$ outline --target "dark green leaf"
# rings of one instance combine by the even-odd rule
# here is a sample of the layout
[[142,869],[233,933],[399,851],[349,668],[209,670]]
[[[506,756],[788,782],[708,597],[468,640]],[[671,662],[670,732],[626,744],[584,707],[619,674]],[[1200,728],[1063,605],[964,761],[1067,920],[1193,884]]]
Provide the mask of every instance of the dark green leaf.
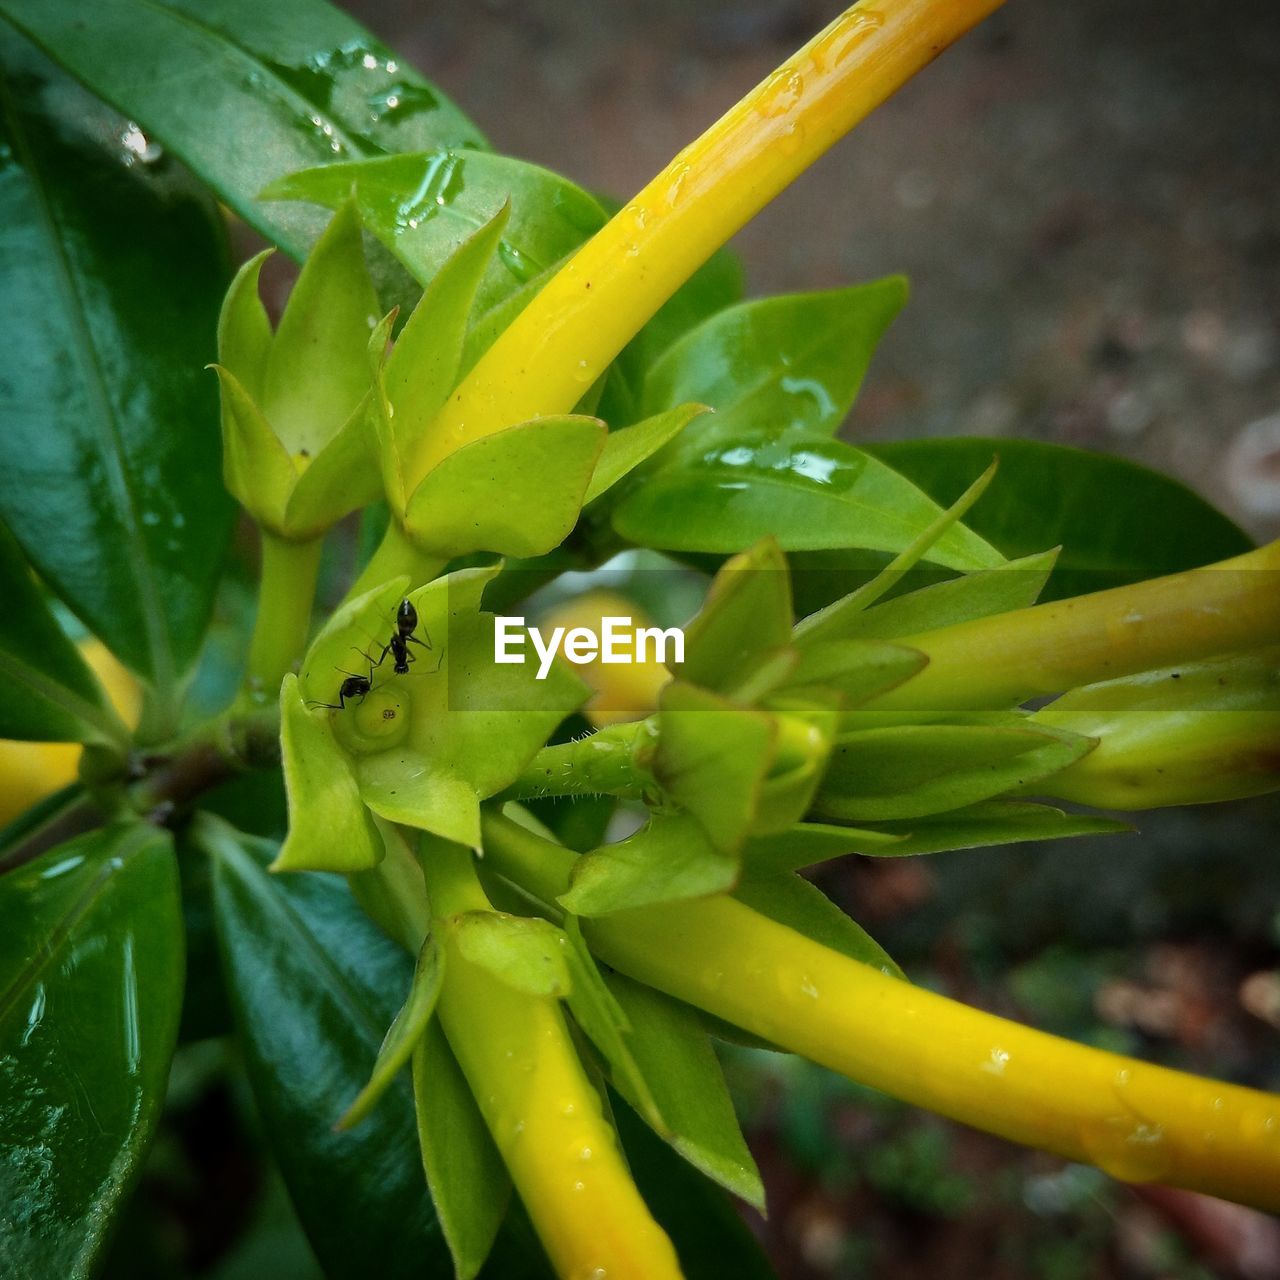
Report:
[[[764,1190],[759,1173],[743,1138],[715,1051],[696,1014],[686,1006],[619,974],[611,974],[607,982],[632,1027],[629,1044],[665,1127],[663,1135],[682,1156],[709,1177],[760,1210],[764,1208]],[[632,1105],[641,1109],[621,1079],[616,1085]]]
[[643,411],[652,414],[690,400],[716,408],[716,416],[699,424],[672,452],[680,455],[763,429],[773,436],[795,432],[834,433],[848,412],[879,339],[906,300],[907,285],[902,277],[891,277],[875,283],[827,292],[772,297],[725,308],[688,332],[666,350],[649,371],[644,384]]
[[0,93],[0,140],[10,158],[0,176],[0,268],[7,282],[0,329],[0,411],[5,421],[5,464],[0,470],[0,511],[41,575],[124,662],[168,695],[202,640],[232,518],[232,504],[221,486],[216,387],[202,366],[214,356],[218,306],[226,280],[224,241],[213,203],[174,164],[148,163],[130,150],[125,122],[84,94],[21,40],[0,29],[5,86]]
[[366,226],[389,249],[421,285],[427,285],[454,251],[510,202],[511,217],[476,294],[477,313],[483,314],[566,256],[603,225],[607,218],[596,201],[569,181],[535,165],[510,158],[469,150],[392,156],[350,164],[336,164],[285,176],[262,193],[270,201],[306,201],[336,209],[353,194]]
[[340,1134],[333,1127],[347,1101],[357,1095],[372,1070],[383,1034],[409,990],[411,958],[385,937],[359,909],[342,878],[321,873],[268,874],[266,867],[276,852],[275,845],[243,836],[218,820],[203,815],[196,838],[215,857],[215,906],[226,975],[251,1081],[269,1143],[282,1169],[301,1222],[332,1280],[367,1277],[372,1257],[387,1280],[449,1274],[450,1258],[422,1176],[409,1082],[396,1079],[359,1128]]
[[135,1178],[163,1102],[180,1013],[184,957],[177,870],[168,836],[152,827],[117,827],[101,830],[59,847],[0,879],[0,1055],[4,1058],[5,1103],[0,1112],[0,1204],[0,1256],[7,1276],[79,1279],[93,1274],[116,1211]]
[[1068,813],[1048,805],[1017,801],[984,801],[973,805],[909,822],[887,823],[876,828],[877,832],[896,837],[892,844],[875,845],[866,839],[867,833],[850,830],[848,841],[859,853],[891,857],[983,847],[1034,840],[1048,840],[1074,836],[1127,833],[1134,829],[1128,824],[1087,814]]
[[[838,440],[797,434],[778,439],[760,435],[722,439],[699,455],[663,467],[621,501],[611,514],[615,531],[637,545],[677,551],[733,553],[772,533],[785,551],[845,548],[900,552],[941,515],[943,510],[907,479],[868,454]],[[957,524],[930,549],[928,560],[963,570],[995,567],[1004,557],[965,527]]]
[[135,120],[190,167],[238,214],[299,259],[325,222],[299,206],[258,204],[256,196],[270,181],[300,169],[340,159],[398,151],[485,145],[477,129],[434,87],[390,53],[346,14],[319,0],[59,0],[0,0],[0,10],[92,89]]
[[52,616],[32,576],[25,558],[4,527],[0,524],[0,597],[6,605],[0,616],[0,737],[11,739],[61,741],[123,740],[127,735],[85,662]]
[[1195,567],[1248,551],[1253,544],[1233,523],[1181,483],[1125,460],[1057,445],[1009,439],[958,438],[876,444],[869,449],[944,504],[955,500],[973,475],[997,455],[1001,466],[995,483],[966,523],[1010,557],[1025,556],[1059,544],[1063,548],[1043,598],[1054,599]]

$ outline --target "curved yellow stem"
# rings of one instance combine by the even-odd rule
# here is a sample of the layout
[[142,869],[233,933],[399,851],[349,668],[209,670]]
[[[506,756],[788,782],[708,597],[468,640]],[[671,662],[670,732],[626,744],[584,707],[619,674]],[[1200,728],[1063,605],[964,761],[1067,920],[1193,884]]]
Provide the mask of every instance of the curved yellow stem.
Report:
[[[593,950],[618,970],[869,1086],[1014,1141],[1094,1164],[1125,1180],[1162,1182],[1280,1211],[1280,1097],[1182,1073],[1061,1039],[975,1009],[886,975],[766,918],[732,897],[716,897],[624,912],[583,923]],[[485,816],[485,847],[490,866],[550,901],[567,886],[574,855],[499,815]]]
[[996,615],[899,640],[927,654],[929,664],[914,677],[865,705],[875,711],[891,709],[934,711],[987,709],[1157,668],[1280,643],[1280,540],[1251,552],[1206,567],[1130,585]]
[[534,416],[568,412],[631,337],[703,261],[842,136],[938,54],[1001,4],[1003,0],[866,0],[846,11],[684,150],[554,276],[455,390],[409,466],[410,487],[460,445]]
[[[556,1000],[519,992],[461,955],[446,926],[445,979],[438,1006],[442,1026],[520,1195],[559,1275],[571,1280],[679,1280],[681,1273],[672,1244],[650,1214],[629,1174],[599,1096],[586,1077]],[[470,910],[491,909],[472,868],[470,850],[438,843],[423,858],[433,911],[439,919]]]

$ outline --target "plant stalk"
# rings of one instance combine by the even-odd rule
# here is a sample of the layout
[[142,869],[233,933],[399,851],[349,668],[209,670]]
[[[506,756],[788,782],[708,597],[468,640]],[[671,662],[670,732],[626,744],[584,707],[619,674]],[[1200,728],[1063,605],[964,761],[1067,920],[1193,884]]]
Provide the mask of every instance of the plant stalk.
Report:
[[[918,988],[818,944],[727,896],[718,896],[627,911],[582,923],[593,949],[609,964],[642,981],[861,1083],[1011,1140],[1096,1165],[1119,1179],[1180,1186],[1274,1211],[1280,1209],[1280,1097],[1201,1078],[1060,1039]],[[546,901],[565,890],[575,855],[498,813],[484,821],[486,864]]]
[[245,687],[249,700],[258,704],[274,701],[284,675],[300,661],[307,642],[323,539],[296,542],[284,539],[268,530],[262,529],[262,562],[258,598],[258,610],[249,651]]

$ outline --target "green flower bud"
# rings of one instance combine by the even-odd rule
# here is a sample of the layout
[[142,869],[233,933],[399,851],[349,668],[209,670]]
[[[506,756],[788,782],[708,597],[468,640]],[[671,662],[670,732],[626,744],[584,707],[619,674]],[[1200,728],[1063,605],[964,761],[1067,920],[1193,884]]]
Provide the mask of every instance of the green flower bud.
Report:
[[258,294],[258,277],[269,250],[246,263],[236,275],[225,299],[219,326],[219,362],[213,366],[221,386],[225,478],[229,489],[264,528],[291,541],[317,537],[345,514],[379,497],[381,489],[370,411],[372,379],[367,354],[371,331],[377,330],[378,301],[363,255],[359,218],[352,203],[340,208],[304,265],[275,333]]

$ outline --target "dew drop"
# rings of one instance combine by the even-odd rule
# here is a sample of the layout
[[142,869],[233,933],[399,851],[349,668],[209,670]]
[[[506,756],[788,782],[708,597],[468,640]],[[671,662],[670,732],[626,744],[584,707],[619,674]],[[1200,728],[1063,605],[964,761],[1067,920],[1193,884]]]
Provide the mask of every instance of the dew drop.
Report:
[[1130,1182],[1145,1182],[1158,1180],[1169,1168],[1169,1154],[1162,1126],[1137,1119],[1131,1112],[1126,1115],[1115,1115],[1087,1122],[1081,1129],[1082,1144],[1094,1164],[1119,1180]]

